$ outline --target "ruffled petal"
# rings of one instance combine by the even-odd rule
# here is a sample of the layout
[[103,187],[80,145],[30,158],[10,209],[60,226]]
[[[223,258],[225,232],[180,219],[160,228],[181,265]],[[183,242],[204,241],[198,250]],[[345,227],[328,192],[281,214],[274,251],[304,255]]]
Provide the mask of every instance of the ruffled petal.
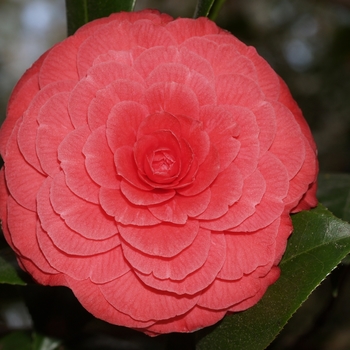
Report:
[[10,197],[9,197],[7,205],[8,205],[8,228],[11,235],[11,240],[14,246],[20,253],[20,254],[33,262],[37,268],[46,273],[57,273],[57,270],[51,267],[45,258],[38,244],[36,233],[38,225],[36,213],[25,208],[19,205]]
[[74,195],[67,186],[63,172],[60,172],[55,176],[51,187],[50,198],[52,206],[56,213],[58,213],[65,222],[72,230],[76,231],[86,238],[93,239],[105,239],[111,237],[117,233],[118,231],[116,224],[112,217],[107,215],[99,205],[88,202]]
[[87,140],[91,133],[89,128],[87,126],[81,127],[69,133],[58,147],[58,157],[65,175],[65,181],[67,185],[72,192],[83,200],[97,204],[99,201],[99,192],[100,186],[93,181],[89,175],[85,166],[85,158],[82,150]]
[[45,230],[55,246],[61,251],[71,255],[85,256],[102,253],[117,247],[120,243],[120,239],[118,234],[106,239],[90,239],[86,238],[77,232],[71,229],[53,209],[50,200],[50,190],[52,182],[52,178],[47,178],[43,185],[40,189],[37,196],[38,207],[37,211],[42,228]]
[[189,218],[193,218],[203,213],[207,208],[209,204],[211,196],[211,192],[209,188],[204,191],[194,196],[183,196],[179,194],[174,197],[168,201],[160,204],[149,207],[150,212],[157,218],[162,221],[177,224],[185,224]]
[[226,252],[226,259],[222,269],[218,274],[218,278],[228,280],[237,280],[248,274],[252,273],[257,267],[273,263],[275,259],[275,248],[276,240],[280,227],[280,220],[279,218],[271,224],[265,228],[254,232],[247,233],[243,232],[231,234],[225,234],[227,251]]
[[121,312],[129,315],[133,318],[141,321],[158,320],[162,320],[174,317],[185,313],[194,307],[198,301],[198,296],[178,296],[170,293],[160,292],[146,286],[137,278],[133,272],[129,272],[117,279],[108,283],[99,286],[101,292],[108,302],[115,308]]
[[183,279],[193,272],[201,268],[207,259],[211,243],[211,234],[209,230],[200,229],[200,230],[192,244],[177,255],[169,258],[150,255],[143,253],[124,241],[122,245],[125,257],[133,268],[145,275],[151,274],[156,278],[163,280],[168,279],[176,280],[178,281]]
[[[114,162],[114,156],[107,143],[106,132],[106,127],[102,125],[102,126],[92,132],[88,137],[83,147],[82,151],[85,158],[85,167],[88,174],[94,182],[103,187],[113,189],[119,189],[119,185],[120,181],[118,177]],[[65,177],[69,176],[68,171]],[[91,188],[95,188],[94,184]]]
[[58,93],[51,97],[40,110],[37,119],[39,123],[39,126],[37,130],[36,144],[37,154],[42,168],[49,176],[53,177],[56,173],[60,171],[60,165],[57,156],[57,148],[64,138],[73,128],[68,114],[67,105],[69,93],[65,92]]
[[[209,254],[203,266],[190,274],[180,281],[172,279],[161,279],[154,277],[154,274],[145,275],[136,271],[137,276],[148,286],[167,292],[172,292],[181,295],[193,295],[203,290],[207,287],[214,281],[224,262],[225,258],[225,251],[226,245],[224,236],[221,234],[213,234],[211,238],[211,244]],[[198,234],[202,234],[202,230],[201,232]]]
[[[112,107],[120,108],[118,102],[127,101],[139,102],[144,92],[144,88],[142,84],[137,82],[124,79],[115,81],[114,81],[103,89],[96,92],[96,96],[90,101],[88,109],[88,123],[91,130],[93,130],[107,123],[107,119],[110,119],[113,115],[117,115],[119,113],[111,114]],[[129,113],[129,118],[134,115]],[[126,113],[130,107],[125,109]],[[122,132],[123,130],[118,130],[118,132]]]
[[116,189],[101,188],[100,193],[100,203],[103,209],[106,213],[114,218],[116,222],[125,225],[134,225],[145,226],[158,224],[161,222],[155,216],[151,214],[147,207],[132,204],[132,203],[127,200],[120,190]]
[[[49,99],[57,94],[65,92],[70,92],[77,82],[73,81],[65,80],[46,86],[35,95],[28,108],[23,115],[23,121],[18,132],[18,143],[20,150],[27,162],[37,169],[39,172],[43,172],[42,168],[37,155],[38,148],[37,147],[37,133],[38,123],[37,119],[41,109]],[[62,118],[66,120],[66,112],[63,112]],[[50,141],[43,148],[50,147]],[[63,124],[69,124],[67,120]],[[57,155],[53,158],[57,159]],[[54,122],[59,123],[59,120]]]
[[211,194],[210,201],[207,207],[203,213],[195,218],[201,220],[207,220],[216,219],[220,217],[225,214],[232,205],[238,201],[242,194],[243,184],[243,179],[239,169],[232,163],[226,170],[219,174],[215,180],[210,187]]
[[184,225],[176,225],[163,223],[159,225],[146,227],[136,226],[128,226],[118,225],[119,231],[122,238],[134,248],[146,254],[166,258],[173,257],[191,245],[199,232],[199,225],[197,221],[190,220]]
[[19,204],[28,209],[35,211],[36,207],[36,194],[45,178],[45,177],[42,173],[38,171],[25,161],[19,149],[16,138],[21,120],[18,120],[7,145],[6,157],[5,174],[7,186],[12,196]]
[[[155,321],[150,320],[144,322],[136,320],[129,316],[127,312],[125,313],[120,312],[109,303],[101,292],[99,286],[88,279],[84,280],[76,280],[68,276],[66,278],[69,286],[72,290],[79,301],[86,309],[96,317],[111,323],[134,328],[144,328],[152,325]],[[113,285],[109,288],[113,289]]]
[[68,255],[66,252],[62,251],[55,247],[46,232],[40,227],[38,227],[37,234],[38,241],[41,249],[46,258],[55,269],[77,280],[83,280],[89,278],[92,283],[105,283],[117,278],[131,270],[123,257],[122,251],[120,245],[106,252],[87,256]]

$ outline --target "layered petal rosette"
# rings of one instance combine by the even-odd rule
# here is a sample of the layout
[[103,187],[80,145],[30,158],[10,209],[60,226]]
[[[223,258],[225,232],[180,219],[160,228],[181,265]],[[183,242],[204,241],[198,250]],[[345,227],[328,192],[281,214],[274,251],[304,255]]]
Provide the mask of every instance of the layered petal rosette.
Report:
[[315,145],[306,122],[284,83],[252,47],[247,46],[206,18],[173,20],[170,16],[150,10],[132,13],[119,13],[91,22],[41,56],[19,81],[9,102],[7,117],[2,127],[0,149],[5,165],[1,172],[1,218],[5,237],[17,254],[19,263],[37,282],[48,285],[64,285],[71,288],[83,306],[95,316],[111,323],[135,328],[152,335],[171,332],[188,332],[213,324],[229,313],[245,310],[255,304],[279,275],[278,265],[292,229],[290,214],[315,206],[317,165]]

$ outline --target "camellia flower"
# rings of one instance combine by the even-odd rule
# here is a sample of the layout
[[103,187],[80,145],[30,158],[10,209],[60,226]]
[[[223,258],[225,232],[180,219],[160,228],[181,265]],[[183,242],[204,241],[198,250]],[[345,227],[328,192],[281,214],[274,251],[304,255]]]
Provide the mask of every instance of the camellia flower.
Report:
[[1,172],[1,218],[5,237],[17,254],[19,263],[37,282],[47,285],[64,285],[70,288],[85,308],[97,317],[114,324],[135,328],[152,335],[171,332],[188,332],[213,324],[229,313],[245,310],[258,302],[266,290],[280,276],[278,265],[292,229],[290,213],[315,206],[317,165],[315,145],[306,122],[284,83],[254,48],[247,46],[206,18],[173,20],[170,16],[148,10],[134,13],[119,13],[89,23],[42,55],[18,82],[10,99],[7,116],[1,130],[1,153],[5,164]]

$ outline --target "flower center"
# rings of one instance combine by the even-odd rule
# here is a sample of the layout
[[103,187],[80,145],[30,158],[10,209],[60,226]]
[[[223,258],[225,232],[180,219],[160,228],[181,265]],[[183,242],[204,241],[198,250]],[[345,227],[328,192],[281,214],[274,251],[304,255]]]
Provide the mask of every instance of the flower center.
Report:
[[173,171],[171,171],[176,161],[174,157],[169,150],[158,150],[154,152],[152,161],[151,162],[150,166],[153,171],[153,175],[154,174],[162,176],[167,175]]

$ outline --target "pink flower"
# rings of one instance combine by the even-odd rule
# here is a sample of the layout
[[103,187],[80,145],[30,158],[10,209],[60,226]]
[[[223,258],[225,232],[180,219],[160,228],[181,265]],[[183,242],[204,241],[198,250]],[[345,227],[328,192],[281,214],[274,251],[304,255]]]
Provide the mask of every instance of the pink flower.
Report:
[[97,317],[112,323],[139,329],[151,335],[170,332],[188,332],[213,324],[229,313],[244,310],[255,304],[279,275],[278,265],[292,229],[289,213],[315,206],[317,165],[315,145],[306,122],[284,83],[252,47],[247,46],[206,18],[173,20],[170,16],[153,11],[142,11],[133,13],[118,13],[85,25],[75,34],[46,52],[23,76],[16,86],[9,103],[7,118],[2,127],[0,149],[5,165],[1,172],[1,214],[5,237],[17,254],[19,263],[37,282],[48,285],[64,285],[70,287],[84,307]]

